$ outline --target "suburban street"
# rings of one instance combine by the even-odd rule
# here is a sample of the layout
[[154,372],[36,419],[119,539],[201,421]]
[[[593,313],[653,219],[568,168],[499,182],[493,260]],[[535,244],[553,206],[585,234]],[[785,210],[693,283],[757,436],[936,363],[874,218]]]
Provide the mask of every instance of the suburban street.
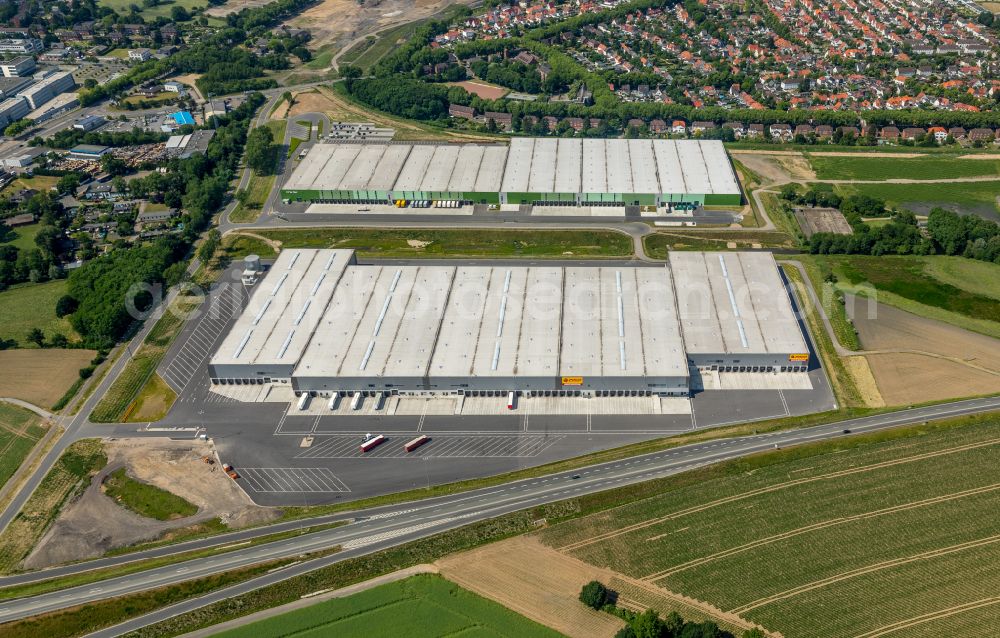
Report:
[[[415,540],[478,521],[531,507],[666,476],[722,461],[794,445],[821,441],[853,434],[871,432],[926,420],[982,413],[1000,409],[1000,397],[955,402],[854,419],[796,430],[710,441],[549,475],[447,496],[309,520],[309,525],[351,517],[351,524],[286,540],[235,550],[207,560],[201,559],[178,563],[96,583],[24,599],[14,600],[0,606],[0,623],[88,602],[163,586],[264,561],[296,556],[306,552],[341,547],[341,552],[311,560],[145,615],[92,635],[97,636],[116,636],[196,608],[344,560]],[[117,565],[149,556],[144,552],[41,572],[46,575],[76,573],[99,566]],[[219,544],[220,537],[166,548],[175,552]],[[289,528],[285,525],[261,527],[238,535],[241,540]],[[0,579],[2,586],[38,580],[40,574],[27,574]],[[232,543],[235,535],[226,535],[225,542]]]

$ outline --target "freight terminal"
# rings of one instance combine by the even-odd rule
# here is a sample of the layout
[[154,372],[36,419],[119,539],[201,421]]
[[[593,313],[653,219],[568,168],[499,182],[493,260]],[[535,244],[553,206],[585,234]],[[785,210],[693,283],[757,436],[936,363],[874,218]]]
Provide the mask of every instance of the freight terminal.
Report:
[[489,265],[478,266],[358,264],[352,250],[282,250],[266,274],[255,283],[249,302],[210,360],[209,375],[213,384],[290,384],[297,394],[333,395],[506,396],[512,392],[529,396],[688,396],[696,369],[758,373],[807,372],[810,352],[772,254],[675,252],[665,266],[555,266]]
[[567,206],[638,206],[685,210],[706,205],[738,206],[742,201],[742,194],[729,159],[720,140],[689,140],[513,138],[509,144],[325,143],[312,145],[281,190],[284,201],[335,204],[397,204],[417,201],[425,204]]

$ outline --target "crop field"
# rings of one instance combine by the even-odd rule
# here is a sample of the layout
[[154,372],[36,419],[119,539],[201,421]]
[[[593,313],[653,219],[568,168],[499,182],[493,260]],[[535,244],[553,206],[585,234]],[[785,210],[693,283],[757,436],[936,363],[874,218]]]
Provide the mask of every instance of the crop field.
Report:
[[835,190],[843,196],[855,194],[862,194],[883,199],[888,205],[906,209],[920,215],[925,215],[936,206],[959,213],[976,214],[994,221],[1000,221],[1000,216],[997,212],[996,196],[1000,189],[1000,181],[979,181],[977,182],[931,183],[926,184],[914,183],[899,183],[837,184]]
[[791,638],[818,636],[831,638],[885,635],[911,636],[911,628],[931,623],[941,636],[980,636],[983,632],[954,633],[965,622],[964,611],[986,613],[981,605],[992,605],[993,619],[1000,608],[1000,569],[1000,519],[993,514],[1000,505],[1000,483],[993,471],[1000,445],[996,419],[988,419],[972,425],[917,430],[902,438],[849,443],[814,456],[790,454],[787,460],[700,482],[690,482],[650,498],[554,526],[538,534],[543,542],[584,561],[701,602]]
[[436,575],[418,575],[405,580],[384,585],[343,598],[335,599],[218,634],[216,638],[235,638],[251,635],[257,638],[276,638],[293,635],[299,638],[310,638],[335,635],[346,638],[366,636],[387,636],[404,635],[408,638],[467,635],[471,636],[554,637],[560,635],[497,604],[480,597]]
[[74,349],[13,349],[0,352],[0,395],[20,399],[47,409],[53,408],[68,390],[80,379],[78,370],[89,365],[96,354],[94,350]]
[[901,158],[888,161],[884,158],[860,156],[851,157],[824,157],[810,156],[809,160],[815,170],[818,179],[873,180],[904,179],[924,180],[992,176],[1000,177],[1000,160],[964,160],[951,157],[934,156],[923,158]]
[[5,402],[0,402],[0,486],[4,485],[11,476],[17,471],[24,459],[46,431],[46,427],[39,416],[27,410]]

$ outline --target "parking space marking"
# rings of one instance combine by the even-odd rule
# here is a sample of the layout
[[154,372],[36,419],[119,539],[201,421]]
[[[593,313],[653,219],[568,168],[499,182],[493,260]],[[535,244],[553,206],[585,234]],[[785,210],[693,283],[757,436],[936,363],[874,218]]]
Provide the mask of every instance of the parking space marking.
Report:
[[172,356],[168,357],[158,370],[165,382],[180,395],[203,369],[205,363],[233,318],[239,313],[243,305],[243,289],[236,285],[229,285],[213,299],[209,299],[205,304],[212,304],[206,311],[206,315],[197,320],[199,324],[183,338],[183,342]]
[[343,493],[351,491],[346,484],[327,468],[302,468],[239,468],[240,476],[253,491],[260,493],[287,493],[298,492],[321,493]]
[[434,458],[491,458],[536,457],[566,436],[562,435],[547,436],[537,435],[433,435],[429,443],[408,454],[403,447],[407,441],[413,438],[412,434],[392,436],[383,444],[366,453],[360,451],[361,436],[353,435],[332,435],[314,443],[310,448],[299,453],[295,458],[307,459],[368,458],[406,458],[411,457]]

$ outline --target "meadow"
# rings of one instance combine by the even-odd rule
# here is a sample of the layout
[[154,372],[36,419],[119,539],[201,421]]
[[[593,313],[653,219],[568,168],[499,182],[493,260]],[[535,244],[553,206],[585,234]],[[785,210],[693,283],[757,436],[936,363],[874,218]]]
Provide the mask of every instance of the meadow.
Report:
[[809,161],[816,173],[817,179],[859,180],[915,179],[919,180],[964,178],[969,177],[996,176],[1000,178],[1000,160],[962,160],[954,157],[934,156],[923,158],[901,158],[888,160],[882,157],[867,157],[860,155],[856,157],[842,157],[810,156]]
[[0,339],[15,339],[21,347],[34,347],[26,341],[28,333],[34,328],[40,328],[45,334],[47,339],[58,333],[65,335],[72,341],[80,339],[66,318],[57,318],[55,314],[56,301],[66,293],[67,285],[64,279],[37,284],[24,284],[12,287],[0,293]]
[[786,460],[679,485],[652,497],[557,525],[538,533],[543,542],[584,561],[710,604],[791,638],[822,635],[831,638],[865,635],[899,623],[902,628],[925,615],[942,635],[948,635],[964,614],[947,615],[952,610],[994,596],[1000,584],[1000,520],[991,514],[1000,504],[1000,485],[991,470],[1000,447],[995,418],[964,426],[918,428],[901,438],[845,443],[817,455],[791,454]]
[[277,638],[288,636],[307,638],[336,635],[344,638],[405,635],[410,638],[465,635],[554,638],[559,634],[509,610],[498,604],[478,596],[438,576],[429,574],[414,576],[404,580],[379,586],[347,597],[334,599],[218,634],[216,638],[234,638],[251,635],[260,638]]
[[897,183],[837,184],[834,190],[843,196],[862,194],[885,200],[889,206],[907,209],[919,215],[925,215],[935,207],[941,207],[956,212],[977,214],[995,221],[1000,220],[997,210],[996,197],[1000,190],[1000,181],[981,181],[977,182],[935,183],[922,184],[918,183]]
[[161,17],[171,18],[171,11],[173,7],[178,6],[183,8],[190,12],[196,7],[202,8],[210,5],[207,1],[199,0],[160,0],[156,6],[152,7],[143,6],[141,2],[136,2],[133,0],[99,0],[97,4],[103,7],[107,7],[112,9],[118,13],[124,15],[128,15],[130,6],[135,4],[141,6],[141,14],[147,21],[151,21],[156,18]]

